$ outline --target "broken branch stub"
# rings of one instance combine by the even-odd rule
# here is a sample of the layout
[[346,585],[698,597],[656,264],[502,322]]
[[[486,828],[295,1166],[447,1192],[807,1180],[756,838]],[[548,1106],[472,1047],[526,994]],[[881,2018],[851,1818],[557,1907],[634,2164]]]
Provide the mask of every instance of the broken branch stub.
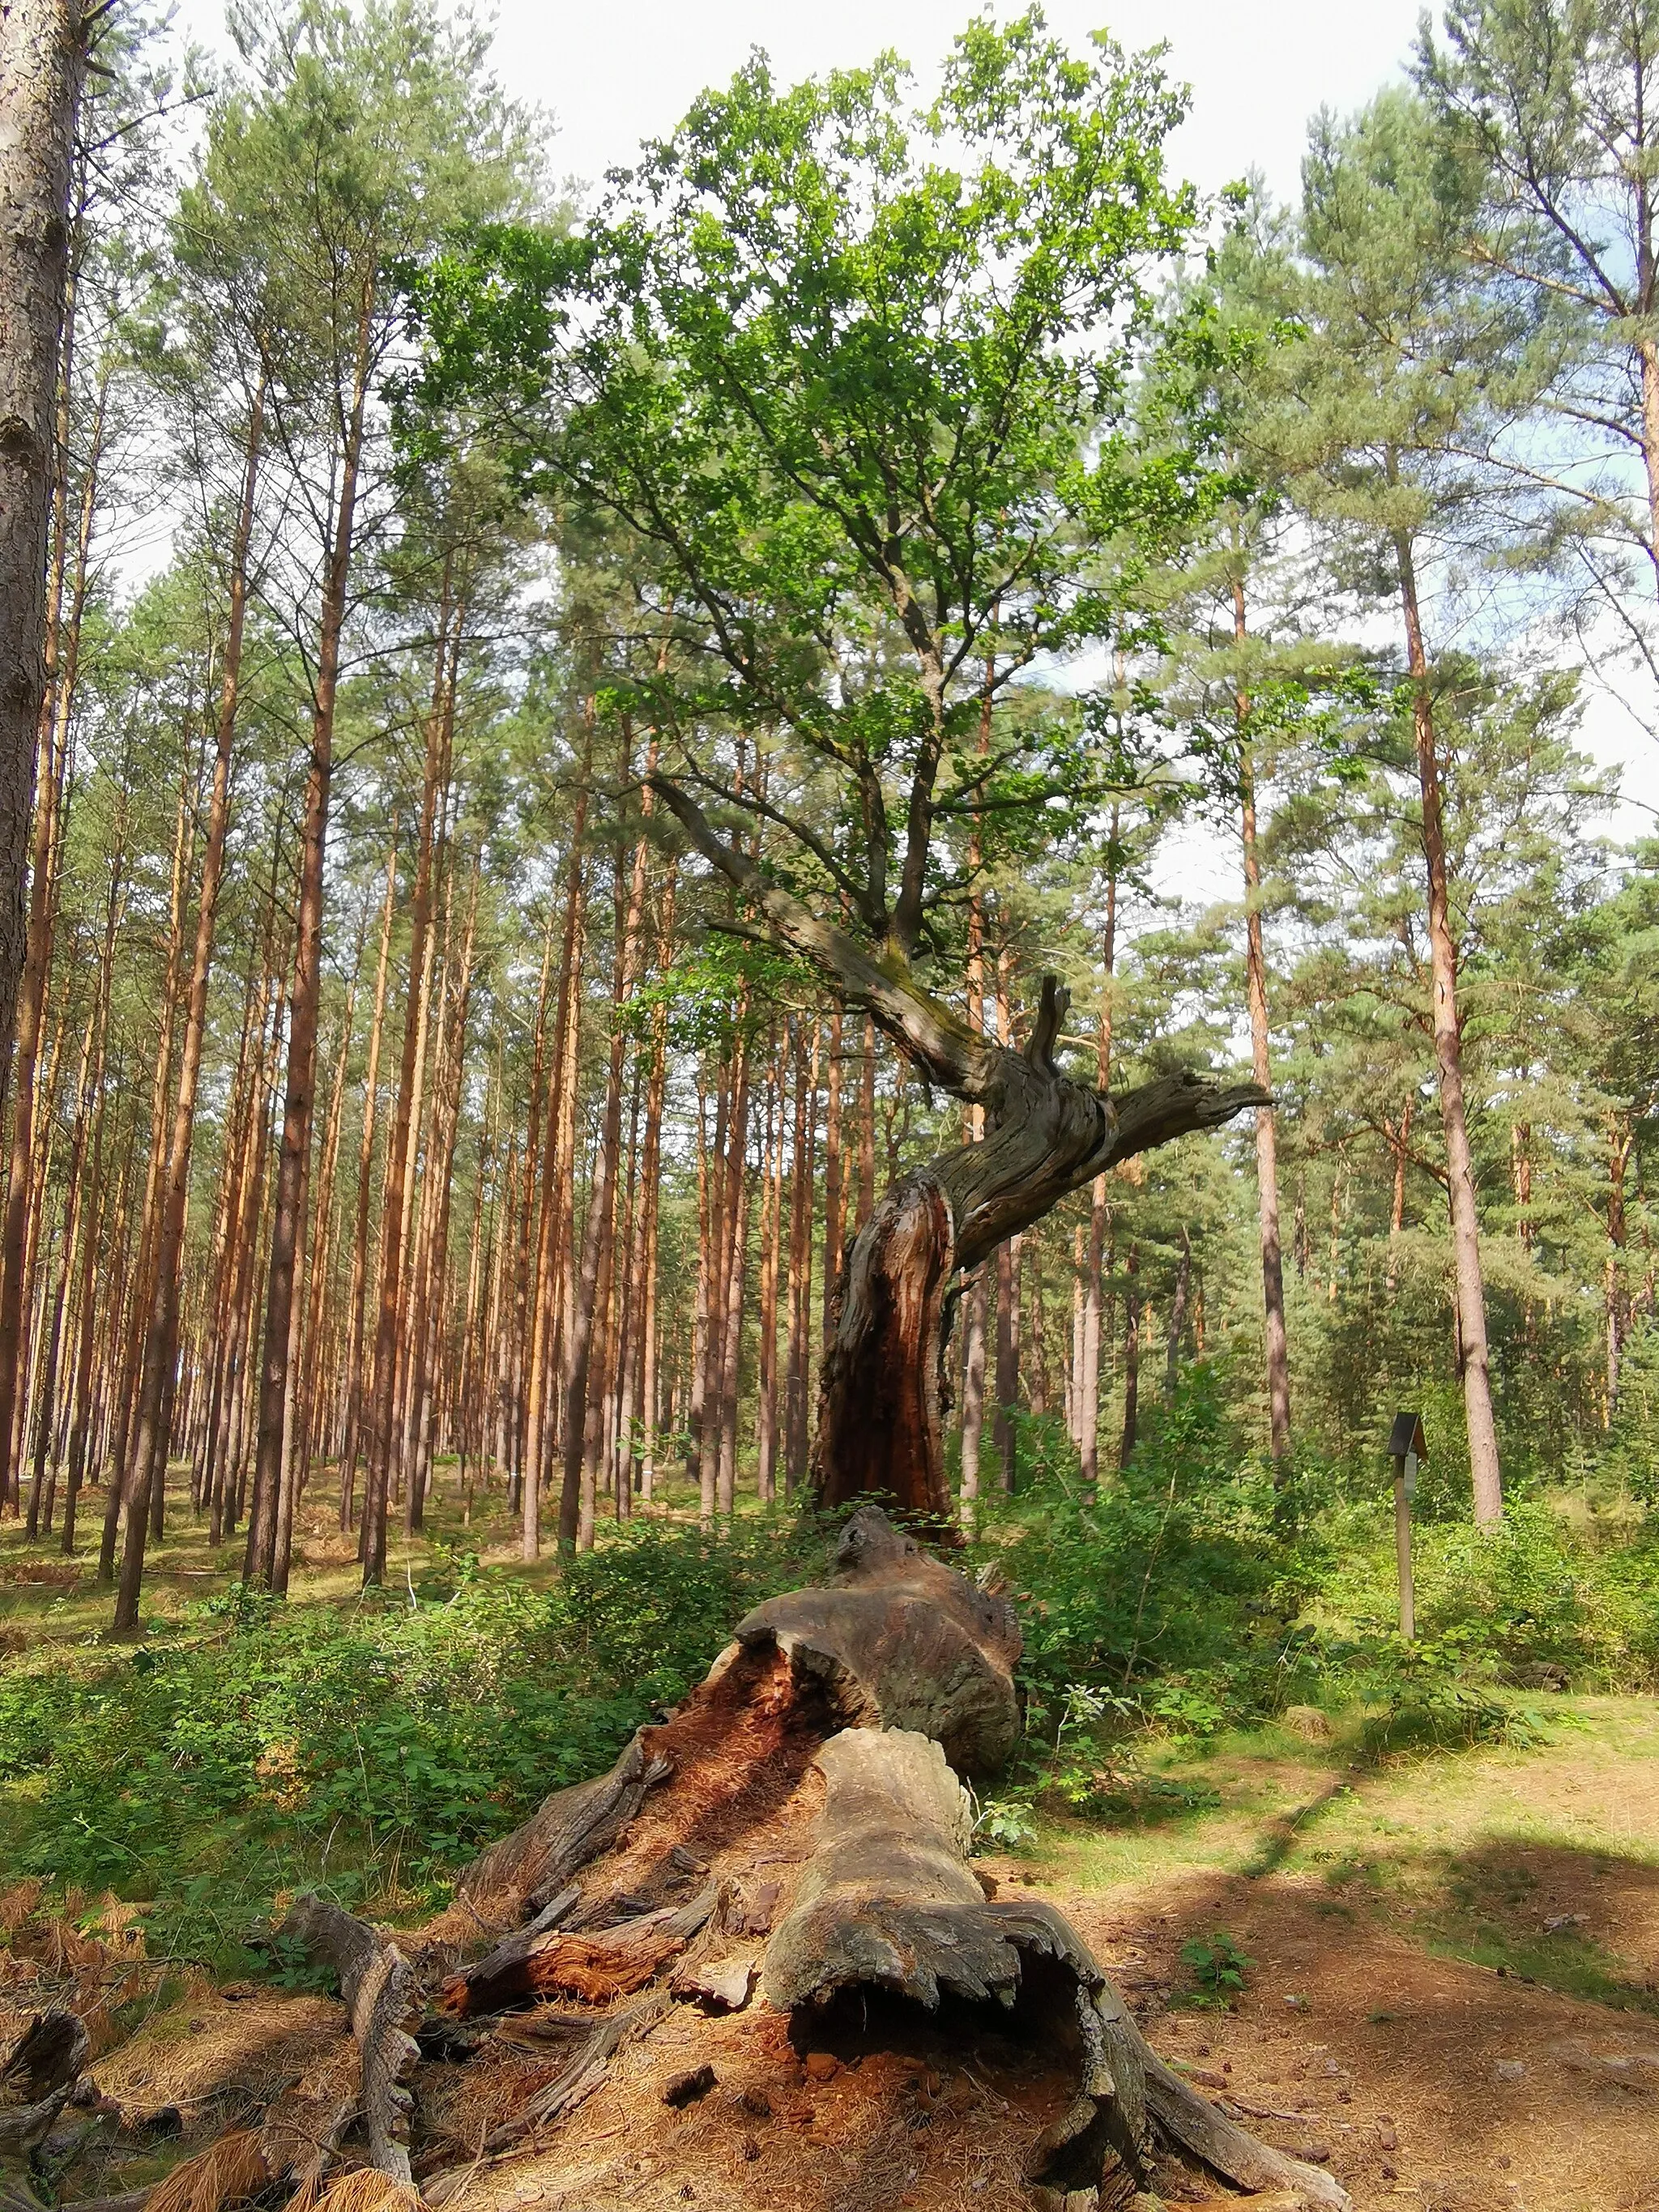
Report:
[[53,2008],[32,2017],[0,2065],[0,2152],[16,2154],[33,2149],[50,2132],[78,2079],[88,2050],[88,2031],[78,2015],[64,2008]]
[[568,1883],[570,1877],[612,1844],[639,1810],[649,1791],[668,1778],[670,1764],[648,1748],[648,1730],[635,1735],[609,1773],[552,1794],[532,1817],[474,1861],[460,1876],[457,1893],[476,1903],[499,1900],[507,1926],[525,1904],[538,1912]]

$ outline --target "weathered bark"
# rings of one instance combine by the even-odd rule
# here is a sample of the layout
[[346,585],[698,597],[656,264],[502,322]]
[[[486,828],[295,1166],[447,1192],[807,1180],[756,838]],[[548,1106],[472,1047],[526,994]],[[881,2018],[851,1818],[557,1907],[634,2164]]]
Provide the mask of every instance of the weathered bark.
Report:
[[70,244],[70,197],[76,120],[87,57],[82,10],[77,0],[9,0],[0,14],[0,84],[5,88],[0,124],[0,1105],[6,1098],[25,951],[25,897],[36,751],[47,684],[46,643],[47,550],[58,443],[53,427]]
[[372,2166],[405,2185],[412,2181],[408,2141],[411,2094],[404,2085],[419,2055],[408,2027],[420,2010],[411,1966],[398,1947],[378,1930],[331,1904],[308,1893],[295,1900],[279,1931],[334,1967],[362,2060],[362,2106]]
[[897,1529],[878,1508],[862,1508],[849,1519],[836,1548],[834,1583],[769,1601],[740,1620],[733,1634],[740,1650],[775,1644],[797,1674],[822,1680],[846,1725],[918,1729],[942,1745],[953,1766],[972,1776],[993,1775],[1006,1764],[1018,1740],[1020,1717],[1012,1675],[1021,1640],[1013,1610],[999,1593],[977,1588]]
[[0,2063],[0,2154],[16,2155],[28,2153],[42,2143],[60,2115],[79,2077],[90,2045],[86,2026],[74,2012],[55,2008],[33,2015]]

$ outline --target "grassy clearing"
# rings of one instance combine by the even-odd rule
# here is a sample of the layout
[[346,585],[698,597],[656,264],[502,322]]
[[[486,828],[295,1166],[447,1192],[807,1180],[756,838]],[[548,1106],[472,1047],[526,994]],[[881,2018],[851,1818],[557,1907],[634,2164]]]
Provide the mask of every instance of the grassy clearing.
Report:
[[1330,1918],[1366,1922],[1432,1955],[1466,1961],[1557,1992],[1622,2009],[1659,2014],[1659,1710],[1649,1698],[1560,1697],[1525,1743],[1378,1753],[1368,1748],[1376,1717],[1358,1710],[1335,1713],[1330,1742],[1312,1746],[1277,1725],[1227,1734],[1206,1747],[1147,1747],[1139,1762],[1148,1785],[1137,1808],[1109,1825],[1065,1816],[1042,1816],[1019,1859],[1036,1877],[1132,1912],[1182,1881],[1205,1877],[1288,1882]]

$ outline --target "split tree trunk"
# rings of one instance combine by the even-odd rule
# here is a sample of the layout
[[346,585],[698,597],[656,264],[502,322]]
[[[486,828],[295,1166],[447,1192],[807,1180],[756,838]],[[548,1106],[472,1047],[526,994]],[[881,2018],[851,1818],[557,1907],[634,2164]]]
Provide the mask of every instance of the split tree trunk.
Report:
[[[607,2086],[617,2052],[646,2042],[674,2009],[743,2013],[757,1983],[811,2075],[817,2053],[932,2051],[975,2106],[970,2124],[1006,2129],[1015,2108],[991,2083],[1012,2041],[1028,2110],[1033,2080],[1045,2083],[1024,2167],[1036,2212],[1123,2206],[1137,2191],[1188,2200],[1222,2180],[1309,2212],[1347,2212],[1348,2198],[1333,2177],[1256,2141],[1158,2059],[1088,1948],[1058,1910],[1028,1893],[998,1899],[968,1863],[972,1808],[962,1779],[996,1774],[1018,1741],[1019,1626],[1004,1596],[969,1582],[870,1507],[847,1522],[827,1583],[774,1599],[747,1615],[702,1683],[665,1723],[639,1730],[610,1773],[557,1793],[462,1875],[457,1905],[427,1929],[392,1938],[312,1898],[298,1900],[283,1930],[338,1967],[358,2048],[372,2165],[399,2179],[418,2173],[428,2202],[443,2205],[489,2161],[536,2142],[537,2185],[558,2191],[560,2121]],[[462,2063],[487,2046],[506,2009],[534,2005],[523,2026],[554,2058],[475,2141],[428,2123],[412,2032]],[[671,2165],[697,2156],[672,2112],[714,2085],[712,2068],[668,2072],[645,2095],[634,2067],[617,2108],[633,2149]],[[941,2136],[907,2138],[910,2179],[928,2202],[947,2177],[920,2167],[961,2155]],[[860,2075],[855,2128],[881,2124],[881,2068]],[[766,2013],[753,2023],[755,2056],[780,2050]],[[582,2176],[583,2201],[621,2202],[590,2169]],[[760,2118],[774,2109],[757,2081],[743,2100]]]
[[780,940],[823,971],[842,1000],[862,1008],[927,1079],[985,1113],[987,1135],[902,1178],[880,1200],[854,1244],[822,1378],[817,1477],[820,1501],[831,1507],[863,1495],[882,1496],[942,1533],[955,1529],[945,1468],[941,1394],[950,1314],[964,1277],[1006,1241],[1115,1163],[1192,1131],[1216,1127],[1264,1097],[1254,1085],[1224,1087],[1188,1073],[1158,1079],[1115,1100],[1067,1077],[1053,1057],[1068,1000],[1054,978],[1044,978],[1039,1010],[1023,1050],[986,1037],[762,876],[747,856],[724,843],[684,793],[660,779],[655,786],[701,852],[744,893]]

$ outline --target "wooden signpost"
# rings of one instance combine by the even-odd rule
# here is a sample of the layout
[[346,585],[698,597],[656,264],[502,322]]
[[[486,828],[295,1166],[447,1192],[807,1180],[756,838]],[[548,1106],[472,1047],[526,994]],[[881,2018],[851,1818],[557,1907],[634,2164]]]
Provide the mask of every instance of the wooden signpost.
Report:
[[1400,1618],[1401,1636],[1407,1643],[1415,1639],[1414,1597],[1412,1563],[1410,1503],[1414,1494],[1419,1462],[1428,1456],[1420,1413],[1401,1410],[1395,1417],[1388,1448],[1393,1461],[1396,1545],[1400,1590]]

